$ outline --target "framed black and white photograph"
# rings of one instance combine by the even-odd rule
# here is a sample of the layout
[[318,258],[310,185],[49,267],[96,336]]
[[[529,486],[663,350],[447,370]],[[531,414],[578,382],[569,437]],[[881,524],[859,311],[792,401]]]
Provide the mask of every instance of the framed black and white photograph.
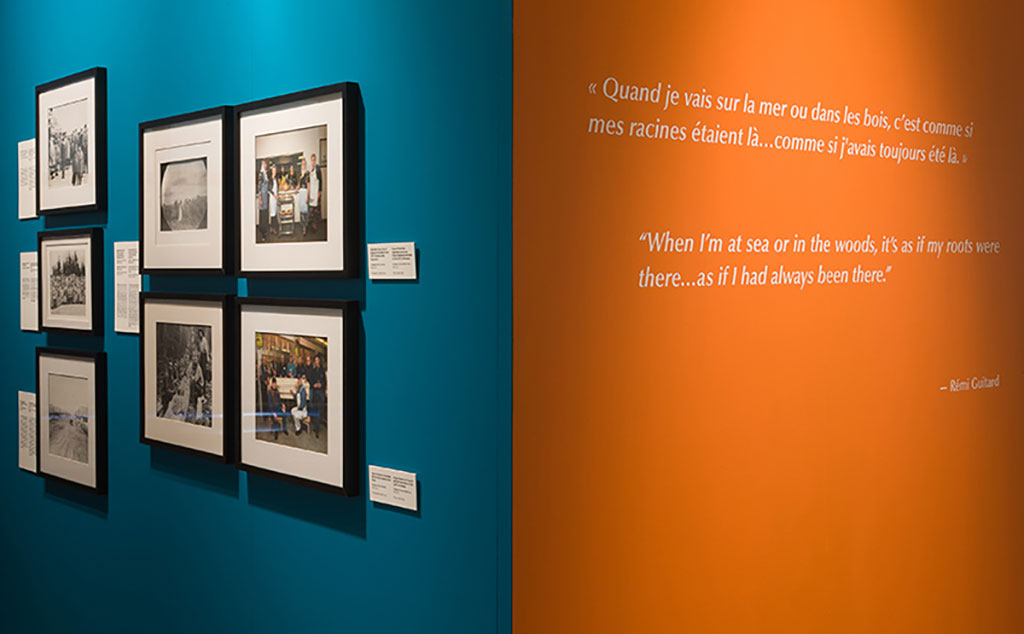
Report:
[[105,210],[107,205],[107,138],[106,69],[98,67],[71,75],[36,87],[36,155],[37,159],[36,191],[38,213],[42,215],[73,212]]
[[359,249],[357,243],[358,202],[359,118],[358,87],[352,83],[342,83],[241,105],[235,108],[238,128],[237,155],[238,181],[238,269],[245,276],[308,275],[350,277],[358,275]]
[[107,489],[107,418],[106,359],[104,353],[54,348],[37,348],[36,354],[37,431],[37,472],[44,477],[98,493],[105,493]]
[[38,304],[40,328],[44,331],[63,331],[99,335],[103,332],[103,273],[102,255],[103,251],[102,230],[98,228],[87,228],[39,232],[38,239],[39,300]]
[[145,444],[160,446],[225,462],[232,462],[235,399],[231,379],[237,362],[232,352],[235,339],[231,331],[234,320],[230,295],[180,294],[147,292],[140,295],[140,366],[143,370],[140,385],[140,440]]
[[358,493],[358,308],[356,302],[256,299],[240,297],[238,316],[240,362],[239,447],[238,464],[243,469],[350,496]]
[[230,214],[234,213],[233,133],[234,119],[231,107],[220,107],[139,124],[139,213],[142,272],[146,274],[227,273],[233,264]]

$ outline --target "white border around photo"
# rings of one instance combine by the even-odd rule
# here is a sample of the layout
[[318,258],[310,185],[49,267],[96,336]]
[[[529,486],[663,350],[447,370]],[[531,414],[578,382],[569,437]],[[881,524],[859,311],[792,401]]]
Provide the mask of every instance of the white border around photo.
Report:
[[[345,318],[341,308],[324,308],[258,305],[242,305],[240,316],[240,383],[241,401],[240,422],[241,444],[240,463],[258,468],[339,488],[345,486],[345,436],[344,432],[345,390]],[[258,418],[256,395],[257,359],[255,340],[257,332],[281,333],[327,339],[327,392],[329,401],[327,427],[328,451],[322,454],[264,441],[256,439],[256,426]]]
[[[43,242],[40,253],[39,280],[42,318],[40,324],[41,328],[60,328],[87,331],[93,329],[93,285],[96,272],[92,270],[92,237],[87,235],[48,239]],[[84,247],[86,255],[84,264],[86,268],[85,283],[85,298],[84,313],[83,317],[53,315],[49,301],[45,300],[50,296],[51,286],[50,272],[53,264],[51,254],[53,249],[61,247]]]
[[[97,471],[98,405],[96,401],[97,367],[94,360],[82,357],[68,356],[46,352],[39,355],[38,376],[38,428],[37,449],[39,457],[39,472],[91,488],[96,488],[99,480]],[[49,376],[54,374],[84,379],[89,385],[87,401],[84,405],[88,408],[88,462],[82,463],[50,454],[49,426],[47,419],[51,398]]]
[[91,178],[85,187],[49,188],[48,169],[49,162],[48,123],[44,116],[38,116],[37,145],[37,167],[39,187],[38,195],[39,201],[38,210],[42,212],[86,205],[93,205],[97,203],[97,176],[101,171],[97,165],[96,77],[89,77],[76,82],[40,93],[37,106],[40,113],[45,113],[47,109],[87,98],[90,112],[87,118],[88,123],[87,162]]
[[[142,134],[142,214],[143,268],[148,270],[221,269],[226,263],[223,251],[224,219],[224,164],[226,157],[223,140],[225,120],[222,114],[212,114],[208,117],[145,130]],[[160,231],[160,196],[159,165],[163,163],[198,158],[207,158],[207,228],[198,230]]]
[[[143,352],[145,432],[144,438],[162,443],[224,457],[225,411],[226,398],[224,377],[228,361],[224,357],[225,319],[223,299],[219,298],[208,301],[154,297],[144,297]],[[211,371],[212,423],[210,427],[205,427],[157,416],[156,327],[157,322],[190,325],[209,326],[211,330]]]
[[[241,270],[247,273],[298,272],[342,272],[345,265],[345,249],[344,142],[344,101],[341,91],[240,113],[239,119],[239,156],[240,258]],[[326,216],[327,240],[316,242],[256,243],[257,219],[256,199],[255,140],[259,136],[309,128],[326,125],[329,177],[325,177],[327,205]]]

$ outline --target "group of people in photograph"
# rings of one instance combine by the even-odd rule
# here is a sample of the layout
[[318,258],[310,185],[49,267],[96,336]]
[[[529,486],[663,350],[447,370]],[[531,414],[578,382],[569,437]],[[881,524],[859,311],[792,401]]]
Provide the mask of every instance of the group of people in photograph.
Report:
[[[314,152],[309,158],[309,164],[303,156],[296,161],[283,158],[275,159],[261,159],[257,179],[258,237],[261,242],[274,239],[286,230],[293,235],[299,231],[302,238],[316,231],[323,220],[321,212],[322,190],[322,174]],[[290,218],[286,228],[283,220],[282,205],[290,201]]]
[[77,252],[71,252],[60,259],[52,267],[49,283],[50,291],[50,309],[55,310],[64,306],[85,305],[86,295],[85,263],[79,260]]
[[[262,357],[259,378],[261,405],[266,425],[261,425],[260,431],[272,431],[276,441],[281,433],[289,435],[289,427],[298,435],[311,432],[317,439],[326,426],[327,416],[326,387],[326,369],[322,364],[320,355],[308,352],[280,360]],[[282,396],[281,390],[284,383],[289,385],[288,396]],[[289,408],[286,399],[295,404]]]
[[51,180],[64,179],[69,168],[71,172],[71,185],[76,186],[82,184],[84,175],[88,172],[87,147],[88,139],[87,126],[83,125],[82,127],[70,132],[51,129],[49,140],[49,175]]
[[55,310],[67,306],[80,306],[85,304],[86,285],[84,276],[68,275],[54,275],[50,281],[50,310]]
[[212,372],[210,354],[210,343],[204,329],[196,329],[195,339],[185,346],[183,355],[170,359],[157,367],[158,405],[157,415],[207,427],[212,426]]

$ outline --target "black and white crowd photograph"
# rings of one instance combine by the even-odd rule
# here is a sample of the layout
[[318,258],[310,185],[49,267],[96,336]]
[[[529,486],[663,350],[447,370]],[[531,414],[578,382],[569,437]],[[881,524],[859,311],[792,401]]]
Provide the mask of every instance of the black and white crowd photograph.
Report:
[[158,417],[206,427],[212,427],[212,373],[211,352],[212,328],[208,326],[157,322],[155,335],[156,357],[156,412]]
[[165,232],[195,230],[203,230],[207,228],[208,219],[207,188],[208,184],[207,171],[207,157],[161,163],[159,167],[160,175],[160,219],[159,230]]
[[255,137],[256,203],[256,243],[318,242],[327,241],[327,219],[326,170],[323,165],[327,146],[326,139],[327,125],[264,135]]
[[82,98],[74,101],[47,108],[48,152],[49,161],[48,182],[49,188],[72,187],[82,186],[89,183],[90,168],[88,160],[88,121],[91,114],[89,99]]
[[54,373],[50,373],[47,378],[49,403],[48,410],[49,454],[84,464],[88,464],[89,452],[89,412],[90,386],[89,381],[85,378]]
[[257,362],[256,393],[258,413],[256,431],[256,439],[324,454],[328,452],[327,435],[327,357],[328,343],[325,338],[257,331],[255,340]]
[[86,296],[87,288],[86,279],[89,254],[85,246],[59,246],[49,249],[49,310],[52,315],[67,316],[86,316]]

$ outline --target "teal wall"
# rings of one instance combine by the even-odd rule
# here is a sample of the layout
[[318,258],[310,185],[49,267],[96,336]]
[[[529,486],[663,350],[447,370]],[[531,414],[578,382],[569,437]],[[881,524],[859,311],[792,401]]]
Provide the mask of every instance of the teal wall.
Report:
[[[0,11],[0,47],[4,63],[0,126],[0,171],[9,187],[8,211],[0,226],[0,297],[8,298],[0,322],[6,362],[0,367],[8,401],[0,475],[0,584],[3,594],[0,630],[7,632],[411,632],[480,633],[509,631],[511,475],[511,1],[185,2],[4,2]],[[349,500],[140,445],[138,439],[138,337],[113,332],[112,242],[137,239],[137,124],[142,121],[339,82],[359,82],[365,110],[365,239],[370,242],[415,240],[421,253],[419,283],[239,281],[238,293],[357,299],[363,300],[364,363],[363,480],[366,462],[418,472],[422,510],[414,515],[369,503],[365,496]],[[34,390],[34,348],[45,344],[101,348],[108,353],[110,388],[110,494],[103,500],[49,483],[16,469],[16,390]],[[34,135],[34,86],[94,66],[108,67],[109,212],[26,221],[16,220],[16,142]],[[18,251],[34,250],[37,230],[84,225],[104,226],[106,324],[103,339],[21,333],[18,320]],[[151,279],[148,287],[160,290],[234,291],[234,279]]]

